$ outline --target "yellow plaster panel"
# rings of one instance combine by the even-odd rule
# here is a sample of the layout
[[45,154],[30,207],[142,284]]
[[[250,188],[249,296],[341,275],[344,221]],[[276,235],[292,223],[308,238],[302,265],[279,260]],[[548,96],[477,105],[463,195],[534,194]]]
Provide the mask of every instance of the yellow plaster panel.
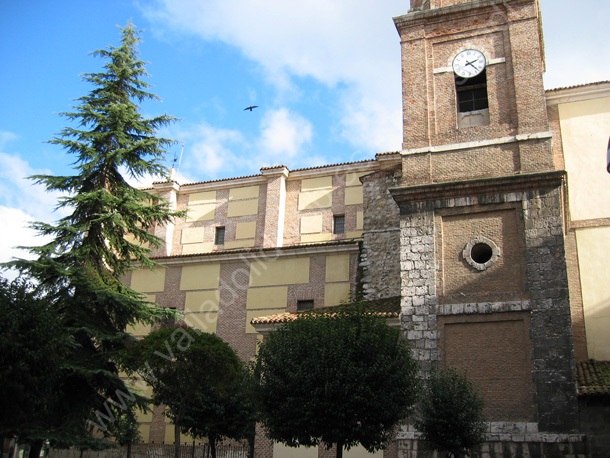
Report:
[[332,205],[332,189],[324,189],[322,190],[318,190],[306,192],[302,192],[299,194],[298,205],[298,211],[311,209],[330,208]]
[[211,203],[215,203],[217,199],[216,191],[209,191],[205,192],[201,192],[193,193],[189,194],[189,199],[188,201],[189,205],[207,204]]
[[154,294],[144,294],[144,299],[145,301],[150,303],[153,304],[156,302],[156,295]]
[[313,243],[320,242],[329,241],[332,239],[332,235],[329,233],[320,233],[318,234],[303,234],[301,237],[300,242],[303,243]]
[[300,226],[300,230],[301,234],[305,234],[318,233],[322,232],[323,221],[321,213],[317,215],[306,216],[301,217]]
[[175,441],[175,426],[169,422],[170,420],[166,416],[166,426],[165,430],[164,443],[169,444],[173,444]]
[[366,175],[371,172],[361,172],[359,173],[350,173],[346,174],[346,182],[345,186],[347,187],[358,186],[362,186],[362,184],[359,179],[362,176]]
[[336,282],[349,281],[349,268],[350,254],[343,254],[341,255],[334,255],[326,257],[326,273],[325,282]]
[[127,332],[128,332],[135,336],[139,337],[146,336],[150,333],[151,329],[151,325],[146,323],[139,322],[134,325],[129,325],[127,328]]
[[358,187],[350,187],[345,189],[345,205],[355,205],[363,203],[363,190],[362,185]]
[[249,222],[239,223],[236,225],[236,239],[246,239],[255,238],[256,232],[256,221]]
[[153,413],[152,410],[150,410],[144,413],[142,411],[138,410],[136,414],[137,421],[141,423],[145,423],[152,422],[153,417]]
[[182,254],[188,254],[207,253],[212,251],[214,246],[212,242],[208,242],[204,243],[189,244],[182,246]]
[[198,227],[194,228],[186,228],[182,229],[181,242],[183,244],[202,243],[204,240],[204,232],[205,232],[203,227]]
[[604,361],[610,360],[610,342],[608,338],[610,326],[610,289],[608,259],[608,253],[610,253],[610,227],[601,227],[575,230],[577,241],[584,314],[589,358]]
[[361,231],[362,229],[363,231],[363,213],[362,211],[358,211],[356,215],[356,229]]
[[146,425],[140,424],[139,429],[140,435],[143,443],[148,443],[150,440],[150,425]]
[[302,180],[301,185],[301,192],[310,191],[324,189],[332,189],[332,176],[325,176],[327,177],[322,177]]
[[[273,443],[273,457],[292,458],[318,458],[318,447],[306,447],[302,446],[298,447],[290,447],[280,443]],[[346,454],[345,450],[343,453]]]
[[608,126],[610,126],[610,98],[598,98],[591,100],[560,104],[559,111],[565,165],[569,181],[569,205],[572,220],[579,220],[603,218],[610,218],[610,190],[605,162],[605,154],[608,143]]
[[271,307],[287,307],[288,287],[267,287],[265,288],[248,288],[246,308],[249,309],[268,309]]
[[360,231],[351,231],[346,233],[346,237],[349,238],[361,238],[363,233],[361,229]]
[[250,199],[252,200],[236,201],[229,202],[228,209],[228,217],[236,217],[241,216],[256,215],[258,212],[258,199]]
[[236,200],[258,198],[259,196],[259,186],[248,186],[250,187],[231,188],[229,194],[229,200]]
[[365,448],[360,445],[353,447],[349,450],[345,450],[343,453],[343,458],[383,458],[384,454],[382,449],[374,453],[368,452]]
[[131,288],[137,291],[145,293],[150,292],[163,292],[165,288],[165,281],[166,269],[164,268],[158,267],[154,270],[146,269],[140,269],[132,271]]
[[[139,337],[148,335],[151,330],[151,326],[152,325],[140,322],[138,322],[134,325],[129,325],[127,328],[127,332]],[[150,294],[145,294],[144,301],[154,304],[156,300],[156,295]]]
[[251,321],[254,318],[262,316],[274,315],[277,314],[284,313],[286,309],[282,308],[280,309],[269,309],[251,310],[247,311],[246,322],[246,333],[257,333],[256,329],[252,326]]
[[255,243],[255,239],[252,239],[248,240],[240,240],[228,242],[225,242],[224,247],[225,249],[246,248],[253,247]]
[[338,305],[348,300],[350,295],[350,283],[330,283],[325,285],[325,299],[324,306],[331,306]]
[[250,274],[250,286],[270,286],[309,283],[309,277],[310,261],[309,257],[302,257],[298,258],[290,258],[263,260],[255,263],[251,263]]
[[185,266],[182,268],[182,272],[180,286],[180,290],[216,289],[218,289],[219,283],[220,267],[220,263],[212,263],[208,264],[202,264]]
[[218,311],[219,306],[220,294],[218,290],[211,290],[206,291],[190,291],[186,293],[185,306],[185,312],[201,312]]
[[190,205],[187,209],[187,215],[186,220],[187,222],[202,221],[207,221],[214,220],[216,204],[212,203],[213,204]]
[[217,328],[217,324],[218,312],[209,312],[207,313],[190,313],[186,314],[184,319],[186,324],[191,327],[202,331],[208,333],[215,333]]

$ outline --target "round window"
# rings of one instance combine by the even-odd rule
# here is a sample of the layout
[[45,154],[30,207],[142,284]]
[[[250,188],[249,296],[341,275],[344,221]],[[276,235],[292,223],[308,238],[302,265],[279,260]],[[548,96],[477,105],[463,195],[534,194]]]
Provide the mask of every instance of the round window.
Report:
[[500,255],[500,250],[496,243],[486,237],[479,236],[468,242],[464,248],[462,253],[465,260],[469,265],[477,270],[482,271],[488,268],[497,260]]

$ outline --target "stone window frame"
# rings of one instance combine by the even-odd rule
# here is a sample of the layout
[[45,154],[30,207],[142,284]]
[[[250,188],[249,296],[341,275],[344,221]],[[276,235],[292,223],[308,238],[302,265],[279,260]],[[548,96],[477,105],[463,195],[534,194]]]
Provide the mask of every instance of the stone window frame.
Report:
[[[500,247],[492,240],[484,236],[477,236],[468,242],[462,251],[462,255],[464,259],[470,266],[479,271],[484,271],[493,265],[501,255]],[[479,263],[472,258],[472,248],[478,244],[484,244],[490,247],[492,251],[492,255],[488,261],[484,263]]]

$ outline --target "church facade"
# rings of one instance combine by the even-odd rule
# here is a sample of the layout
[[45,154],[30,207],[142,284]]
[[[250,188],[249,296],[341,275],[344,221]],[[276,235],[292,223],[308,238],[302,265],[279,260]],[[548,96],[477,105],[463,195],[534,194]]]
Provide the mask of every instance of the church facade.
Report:
[[[484,395],[489,422],[488,441],[480,451],[488,456],[517,453],[547,456],[582,455],[610,441],[596,417],[607,414],[607,389],[583,375],[596,362],[610,361],[610,289],[606,259],[610,241],[610,177],[604,163],[610,123],[610,81],[547,91],[543,90],[544,56],[540,10],[537,0],[411,0],[410,12],[394,19],[401,43],[403,82],[403,150],[379,155],[367,161],[291,170],[284,166],[264,167],[258,175],[182,185],[175,182],[154,184],[154,191],[188,216],[154,231],[166,244],[154,255],[164,268],[131,272],[126,281],[159,305],[183,311],[186,324],[218,335],[229,343],[245,361],[251,358],[262,335],[291,313],[340,304],[358,290],[369,299],[391,299],[396,305],[390,318],[409,342],[423,374],[432,368],[451,366],[464,370]],[[430,456],[417,431],[405,424],[391,448],[376,455],[388,458]],[[140,419],[145,442],[173,442],[173,431],[160,406]],[[323,457],[324,449],[286,449],[259,436],[257,457]],[[357,448],[346,456],[370,456]],[[135,335],[145,335],[150,329],[137,328]]]

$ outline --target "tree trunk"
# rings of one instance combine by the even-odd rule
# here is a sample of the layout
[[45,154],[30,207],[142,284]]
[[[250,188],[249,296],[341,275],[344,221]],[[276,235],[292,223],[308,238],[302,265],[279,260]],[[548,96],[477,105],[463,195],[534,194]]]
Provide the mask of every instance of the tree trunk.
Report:
[[255,442],[255,437],[254,435],[250,435],[252,436],[248,437],[248,458],[254,458]]
[[30,448],[28,457],[31,458],[39,458],[43,445],[43,439],[33,441],[30,445]]
[[210,445],[211,458],[216,458],[216,444],[217,438],[216,440],[216,435],[212,434],[208,436],[209,445]]
[[127,445],[127,449],[126,458],[131,458],[132,454],[132,444],[130,441]]
[[175,435],[174,454],[174,458],[181,458],[180,441],[181,437],[180,436],[180,427],[176,424],[175,426],[174,424],[175,430]]
[[343,444],[340,442],[336,444],[336,458],[342,458],[343,454]]

